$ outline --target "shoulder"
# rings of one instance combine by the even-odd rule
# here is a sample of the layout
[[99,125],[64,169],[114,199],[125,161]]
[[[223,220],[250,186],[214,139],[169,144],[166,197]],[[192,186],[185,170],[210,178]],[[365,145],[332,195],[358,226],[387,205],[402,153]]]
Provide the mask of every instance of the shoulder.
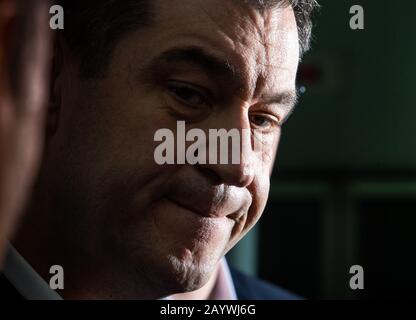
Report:
[[302,298],[291,292],[262,280],[252,276],[247,275],[233,268],[230,268],[231,276],[233,280],[238,299],[241,300],[302,300]]

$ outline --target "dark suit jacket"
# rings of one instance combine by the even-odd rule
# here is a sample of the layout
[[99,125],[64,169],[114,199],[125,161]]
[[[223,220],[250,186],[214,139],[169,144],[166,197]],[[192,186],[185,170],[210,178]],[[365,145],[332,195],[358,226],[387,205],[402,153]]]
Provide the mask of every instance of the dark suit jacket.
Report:
[[[244,274],[234,269],[230,269],[237,295],[239,300],[297,300],[301,298],[283,289],[253,277]],[[10,300],[23,299],[23,298],[8,280],[0,272],[0,300]]]
[[233,280],[238,300],[301,300],[302,298],[286,290],[254,277],[249,276],[234,269],[230,267],[231,276]]

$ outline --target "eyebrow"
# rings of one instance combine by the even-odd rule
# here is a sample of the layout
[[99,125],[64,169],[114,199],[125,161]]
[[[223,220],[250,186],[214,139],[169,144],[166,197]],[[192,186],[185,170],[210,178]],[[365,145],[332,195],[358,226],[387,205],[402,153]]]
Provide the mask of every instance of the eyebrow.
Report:
[[202,69],[209,74],[214,76],[226,78],[227,80],[238,81],[238,84],[242,84],[242,78],[237,69],[231,62],[218,57],[197,46],[189,46],[191,47],[178,48],[174,48],[167,50],[153,60],[150,64],[149,70],[158,70],[161,64],[168,64],[183,63],[192,64]]
[[298,100],[298,95],[297,91],[288,90],[280,93],[272,97],[273,98],[268,101],[269,104],[278,104],[279,106],[283,106],[287,112],[286,116],[280,121],[280,124],[284,124],[293,113],[297,104]]
[[296,104],[298,100],[298,93],[297,95],[296,91],[288,90],[286,91],[284,91],[276,95],[271,99],[269,103],[276,103],[290,107]]

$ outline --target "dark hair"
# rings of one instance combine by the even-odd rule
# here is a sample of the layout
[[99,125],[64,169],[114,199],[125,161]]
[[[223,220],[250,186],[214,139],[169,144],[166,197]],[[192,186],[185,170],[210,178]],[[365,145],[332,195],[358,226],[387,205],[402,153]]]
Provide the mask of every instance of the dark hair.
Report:
[[[153,18],[152,1],[148,0],[61,0],[57,3],[63,6],[65,13],[65,29],[61,31],[71,50],[80,61],[80,72],[82,76],[87,78],[91,77],[104,76],[110,58],[114,48],[121,38],[139,27],[149,25]],[[309,49],[312,26],[311,17],[313,10],[319,6],[316,0],[243,0],[260,10],[264,10],[277,5],[292,5],[296,17],[300,44],[300,54],[302,55]]]

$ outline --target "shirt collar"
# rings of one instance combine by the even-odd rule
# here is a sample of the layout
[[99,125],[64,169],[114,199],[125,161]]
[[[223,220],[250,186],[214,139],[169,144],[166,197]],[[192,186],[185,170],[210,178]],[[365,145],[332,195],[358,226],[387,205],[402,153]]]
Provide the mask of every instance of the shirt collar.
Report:
[[[58,293],[51,289],[45,281],[16,250],[11,244],[9,246],[3,270],[3,274],[25,299],[32,300],[62,300],[62,297]],[[237,296],[229,267],[225,258],[222,258],[219,265],[219,270],[214,288],[210,296],[212,300],[237,300]],[[171,300],[171,298],[167,296],[166,300]]]
[[237,300],[237,296],[233,280],[232,279],[230,270],[227,262],[225,258],[222,258],[219,265],[219,270],[215,286],[211,295],[211,300]]

